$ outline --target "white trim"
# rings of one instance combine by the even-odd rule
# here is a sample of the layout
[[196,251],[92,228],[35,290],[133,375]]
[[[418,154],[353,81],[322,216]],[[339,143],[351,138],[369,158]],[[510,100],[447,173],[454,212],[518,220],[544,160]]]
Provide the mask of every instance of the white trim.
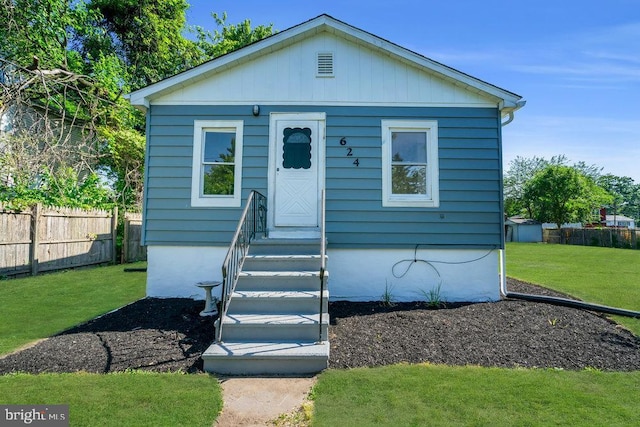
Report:
[[[498,104],[492,103],[436,103],[406,102],[377,102],[373,101],[361,102],[333,101],[316,101],[312,100],[306,101],[284,101],[262,100],[254,100],[252,104],[280,106],[368,106],[391,107],[449,107],[472,108],[496,108]],[[247,105],[247,101],[242,100],[238,101],[212,101],[172,100],[170,101],[153,101],[150,105],[193,105],[206,106],[229,105]]]
[[[194,120],[194,128],[192,162],[191,203],[191,207],[241,207],[242,173],[243,135],[243,120]],[[234,194],[230,196],[202,195],[202,167],[204,152],[204,133],[208,130],[225,130],[234,131],[236,135],[236,143],[234,157]]]
[[[382,207],[428,207],[432,208],[439,207],[439,173],[438,150],[438,122],[433,120],[381,120],[382,138]],[[391,171],[392,159],[392,152],[391,133],[398,132],[425,132],[427,148],[427,168],[426,179],[427,191],[425,195],[392,195],[392,175]]]
[[293,237],[297,238],[312,237],[319,237],[319,229],[287,227],[288,228],[279,228],[275,227],[275,197],[272,196],[276,189],[277,149],[277,122],[282,121],[292,121],[299,120],[318,121],[319,132],[318,145],[318,209],[320,209],[321,204],[320,200],[322,191],[325,186],[325,164],[326,126],[326,113],[322,112],[311,112],[305,113],[295,112],[291,113],[271,112],[269,122],[269,157],[268,166],[267,227],[271,237]]

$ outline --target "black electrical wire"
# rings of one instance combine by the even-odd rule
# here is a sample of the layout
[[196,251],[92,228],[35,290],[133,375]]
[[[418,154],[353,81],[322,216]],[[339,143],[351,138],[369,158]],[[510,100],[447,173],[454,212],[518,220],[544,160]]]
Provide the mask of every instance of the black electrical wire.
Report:
[[[444,264],[451,265],[466,264],[475,262],[483,259],[490,255],[496,248],[495,247],[491,249],[485,254],[477,258],[471,260],[459,261],[438,261],[432,260],[418,259],[417,254],[418,249],[422,245],[417,244],[414,249],[414,255],[413,259],[406,259],[399,261],[393,265],[392,269],[392,273],[395,278],[401,278],[405,276],[409,271],[414,264],[419,263],[423,263],[431,267],[438,276],[441,281],[441,277],[442,278],[438,270],[433,264]],[[396,273],[397,268],[404,263],[409,263],[404,271],[400,274]]]

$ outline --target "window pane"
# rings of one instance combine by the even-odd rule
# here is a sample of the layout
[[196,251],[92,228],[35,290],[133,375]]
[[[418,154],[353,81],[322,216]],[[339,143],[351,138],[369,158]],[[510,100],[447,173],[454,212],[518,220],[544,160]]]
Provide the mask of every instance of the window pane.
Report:
[[219,164],[221,165],[204,165],[203,195],[234,195],[234,165]]
[[221,162],[232,163],[234,162],[235,140],[235,132],[205,132],[204,162]]
[[426,132],[392,132],[392,161],[395,162],[422,163],[427,163],[426,144]]
[[283,148],[283,168],[288,169],[310,169],[311,165],[311,129],[307,128],[301,129],[303,128],[288,128],[284,129]]
[[394,165],[392,168],[392,194],[417,194],[426,195],[426,166],[416,166]]

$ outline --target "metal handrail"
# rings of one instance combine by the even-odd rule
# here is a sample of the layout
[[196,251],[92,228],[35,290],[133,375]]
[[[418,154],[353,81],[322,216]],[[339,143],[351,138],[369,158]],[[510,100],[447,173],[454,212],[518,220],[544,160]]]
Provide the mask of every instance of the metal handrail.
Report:
[[325,206],[326,202],[325,197],[325,190],[323,189],[321,193],[321,207],[320,228],[321,250],[320,284],[320,300],[319,323],[319,342],[323,341],[322,336],[323,306],[323,298],[325,283],[326,261],[326,249],[325,226]]
[[248,198],[237,228],[230,245],[229,249],[222,265],[222,289],[220,313],[216,325],[216,334],[215,338],[216,342],[221,342],[222,338],[222,321],[226,315],[231,296],[235,290],[236,284],[251,242],[257,233],[266,232],[266,197],[253,189]]

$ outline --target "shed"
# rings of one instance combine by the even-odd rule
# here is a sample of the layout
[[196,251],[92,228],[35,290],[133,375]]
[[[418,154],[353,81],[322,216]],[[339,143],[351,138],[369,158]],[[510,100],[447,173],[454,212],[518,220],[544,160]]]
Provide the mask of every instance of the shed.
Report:
[[505,222],[506,241],[513,242],[542,242],[542,224],[538,221],[517,216],[508,218]]

